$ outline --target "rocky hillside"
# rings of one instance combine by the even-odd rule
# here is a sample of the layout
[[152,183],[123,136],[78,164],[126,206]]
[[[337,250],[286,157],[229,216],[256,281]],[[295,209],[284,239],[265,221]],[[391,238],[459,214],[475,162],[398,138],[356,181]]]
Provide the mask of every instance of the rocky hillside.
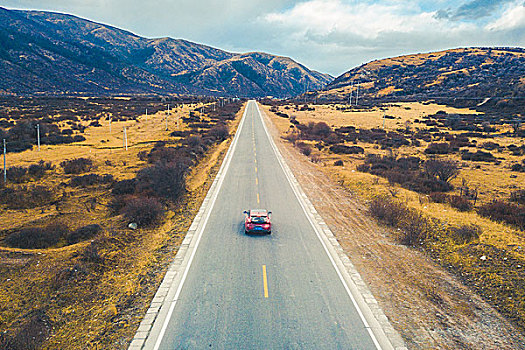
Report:
[[359,84],[359,95],[364,98],[387,98],[391,99],[408,98],[422,99],[441,98],[453,98],[465,100],[471,100],[478,104],[489,98],[496,98],[500,100],[525,96],[525,49],[519,48],[464,48],[431,53],[410,55],[374,61],[353,69],[338,77],[321,92],[320,96],[335,98],[348,98],[352,89],[354,98]]
[[0,94],[86,94],[91,95],[171,93],[181,93],[254,97],[271,95],[281,97],[293,96],[303,92],[307,85],[312,89],[320,89],[332,80],[331,76],[312,71],[289,58],[260,53],[237,54],[184,40],[168,38],[147,39],[120,29],[96,23],[69,15],[37,11],[17,11],[0,8]]

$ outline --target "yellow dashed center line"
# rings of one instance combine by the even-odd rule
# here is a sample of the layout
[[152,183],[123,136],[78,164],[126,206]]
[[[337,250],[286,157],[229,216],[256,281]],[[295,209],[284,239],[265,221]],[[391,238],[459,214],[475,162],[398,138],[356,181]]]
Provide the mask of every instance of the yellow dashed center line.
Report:
[[257,172],[257,167],[255,165],[255,172]]
[[258,180],[257,176],[255,180],[256,184],[257,186],[258,184]]
[[258,192],[257,195],[257,203],[260,204],[260,197]]
[[269,297],[268,290],[267,274],[266,271],[266,265],[262,265],[263,275],[263,285],[264,297],[267,298]]

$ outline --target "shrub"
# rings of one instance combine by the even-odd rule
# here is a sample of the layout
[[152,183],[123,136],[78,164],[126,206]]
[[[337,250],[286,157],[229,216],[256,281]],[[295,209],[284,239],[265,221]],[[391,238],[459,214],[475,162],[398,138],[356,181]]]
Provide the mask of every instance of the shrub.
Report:
[[15,166],[7,168],[7,179],[15,183],[21,183],[27,181],[27,168],[19,166]]
[[17,232],[13,233],[6,237],[6,243],[10,246],[25,249],[41,249],[50,247],[56,245],[62,238],[68,234],[69,230],[66,225],[58,223],[54,224],[51,224],[43,228],[36,227],[23,229]]
[[28,167],[28,174],[32,177],[36,179],[40,179],[41,178],[45,175],[45,172],[54,169],[54,166],[49,162],[45,162],[42,160],[37,164],[33,164]]
[[163,214],[164,210],[161,203],[157,199],[149,197],[135,197],[128,200],[126,204],[122,210],[125,218],[130,222],[134,222],[141,226],[149,226],[155,223],[162,214]]
[[435,177],[442,181],[447,182],[456,177],[459,173],[459,167],[456,161],[448,160],[440,160],[433,159],[427,160],[424,164],[424,168],[427,174],[431,176]]
[[473,209],[473,204],[465,197],[464,196],[452,195],[453,196],[449,196],[449,203],[452,207],[457,209],[460,211],[469,211]]
[[302,142],[300,142],[296,144],[296,147],[299,148],[300,152],[306,156],[308,156],[311,154],[312,150],[311,146]]
[[496,200],[494,201],[483,205],[478,208],[478,213],[482,216],[488,217],[495,221],[504,222],[517,227],[525,231],[525,206],[521,206],[517,204],[504,202],[505,201]]
[[78,174],[86,172],[92,169],[93,165],[93,163],[91,159],[87,158],[78,158],[74,159],[63,161],[60,164],[66,174]]
[[54,201],[55,197],[53,191],[43,186],[30,186],[32,187],[4,188],[0,193],[0,203],[6,204],[9,209],[27,209],[36,207],[46,205]]
[[356,146],[348,146],[340,144],[338,144],[330,147],[330,151],[336,154],[360,154],[364,153],[364,149],[362,147]]
[[448,203],[449,199],[449,195],[446,194],[441,192],[432,192],[434,193],[430,193],[430,199],[435,203]]
[[451,228],[451,232],[455,242],[458,244],[466,244],[478,240],[482,232],[480,227],[476,225],[463,225],[459,227],[455,227]]
[[490,152],[486,152],[478,150],[478,151],[474,153],[472,152],[465,152],[461,155],[462,160],[474,161],[478,161],[491,162],[496,161],[496,159]]
[[129,179],[118,181],[113,183],[112,188],[112,194],[116,195],[120,195],[133,194],[135,191],[136,184],[136,180],[134,177],[133,179]]
[[481,147],[487,150],[492,150],[499,149],[501,146],[497,143],[489,141],[482,143]]
[[74,244],[79,242],[93,237],[102,231],[102,227],[100,225],[96,224],[93,224],[81,227],[76,230],[71,232],[67,235],[66,240],[68,244]]
[[381,222],[387,225],[395,227],[399,224],[406,212],[406,208],[401,204],[392,200],[385,196],[378,196],[371,201],[369,205],[369,213]]
[[113,182],[113,176],[109,174],[102,175],[94,174],[86,174],[88,175],[77,176],[73,177],[70,182],[70,185],[74,187],[86,187],[91,186],[97,184],[105,184]]
[[342,160],[338,160],[334,162],[334,166],[344,166],[344,162]]
[[513,191],[510,196],[510,201],[515,202],[520,204],[525,205],[525,191],[524,189],[520,189],[522,190]]
[[399,239],[402,244],[409,245],[419,244],[428,237],[431,231],[431,224],[429,220],[417,211],[409,208],[403,204],[384,196],[379,197],[375,197],[369,204],[369,210],[370,214],[384,224],[400,229],[399,235]]
[[223,124],[221,124],[213,127],[209,130],[208,135],[212,137],[215,140],[219,142],[225,140],[229,137],[229,131],[227,126]]
[[424,152],[424,153],[429,154],[447,154],[453,152],[451,148],[449,143],[431,143]]
[[152,166],[140,170],[137,175],[137,191],[143,193],[147,196],[153,196],[170,199],[170,200],[175,201],[185,192],[186,186],[185,178],[188,168],[187,164],[177,162],[167,163],[160,162]]

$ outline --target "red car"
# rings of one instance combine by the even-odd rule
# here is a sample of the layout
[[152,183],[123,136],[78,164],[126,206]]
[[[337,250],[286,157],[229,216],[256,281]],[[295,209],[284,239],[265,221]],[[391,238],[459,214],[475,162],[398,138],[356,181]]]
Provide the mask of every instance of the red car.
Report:
[[248,211],[244,211],[245,217],[245,221],[244,225],[246,234],[251,233],[264,233],[271,234],[271,212],[263,209],[252,209]]

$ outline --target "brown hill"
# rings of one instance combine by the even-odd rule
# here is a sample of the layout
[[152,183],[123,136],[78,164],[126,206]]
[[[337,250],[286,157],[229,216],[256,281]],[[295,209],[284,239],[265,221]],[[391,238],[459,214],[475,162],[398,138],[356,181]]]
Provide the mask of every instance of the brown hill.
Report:
[[525,96],[525,49],[519,48],[462,48],[430,53],[409,55],[373,61],[351,70],[338,77],[322,91],[319,92],[319,97],[349,100],[351,90],[355,99],[358,84],[360,97],[367,99],[413,99],[422,100],[436,98],[471,100],[478,104],[489,98],[496,98],[500,100],[513,99]]
[[38,11],[17,11],[0,8],[0,93],[9,94],[82,94],[97,95],[118,94],[183,93],[251,97],[268,96],[289,97],[303,92],[306,86],[316,89],[324,87],[332,78],[328,75],[312,71],[290,59],[262,53],[237,54],[179,39],[166,38],[148,39],[114,27],[93,22],[70,15]]

